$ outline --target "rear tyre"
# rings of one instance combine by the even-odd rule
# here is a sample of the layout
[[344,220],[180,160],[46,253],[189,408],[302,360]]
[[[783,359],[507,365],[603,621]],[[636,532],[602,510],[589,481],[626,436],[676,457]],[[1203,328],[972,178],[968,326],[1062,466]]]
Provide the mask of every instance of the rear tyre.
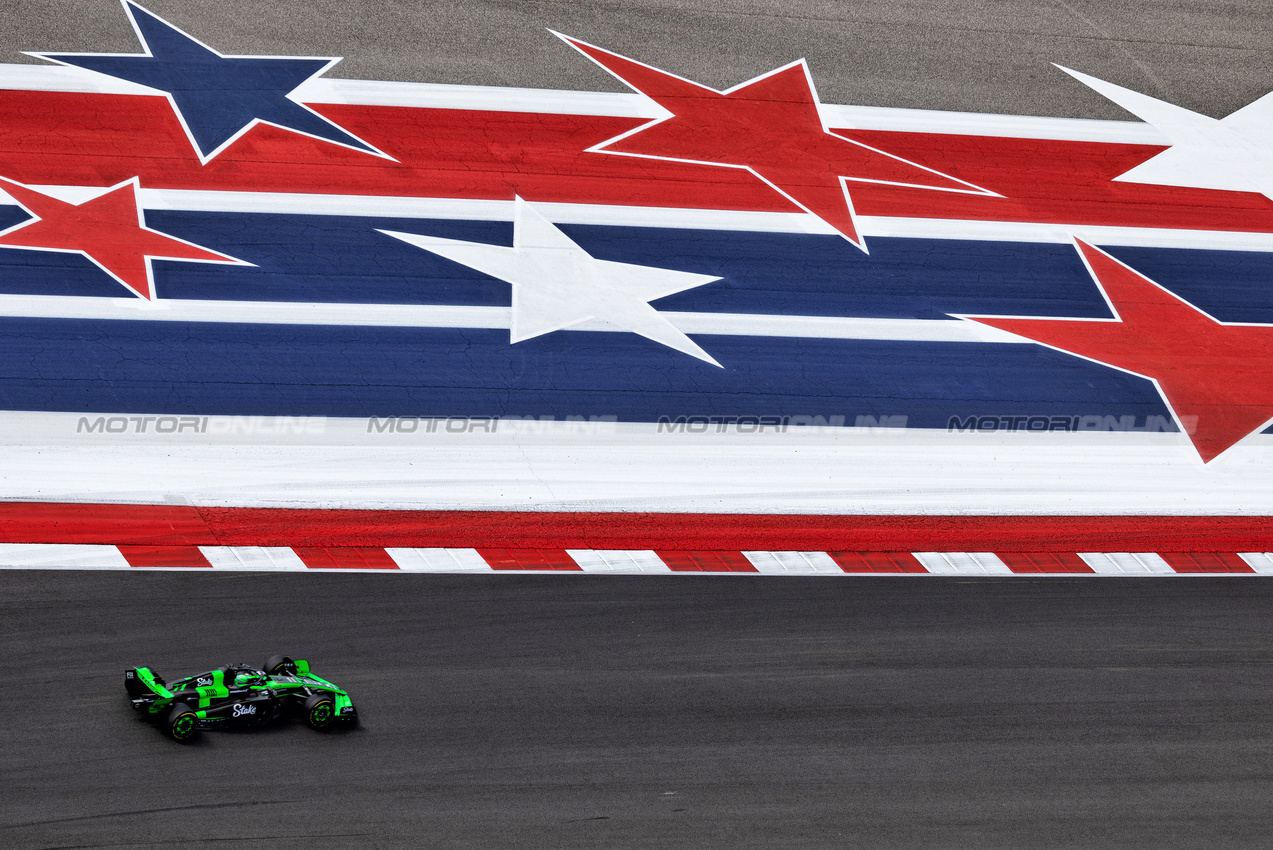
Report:
[[277,654],[270,657],[264,665],[264,672],[268,675],[287,675],[295,672],[295,666],[294,661],[289,657],[281,654]]
[[304,709],[307,722],[312,728],[319,730],[328,728],[333,722],[335,718],[334,701],[330,696],[319,694],[308,697],[304,705]]
[[180,742],[188,741],[195,736],[198,730],[198,718],[194,710],[184,703],[178,703],[173,705],[167,717],[166,724],[168,732],[173,739]]

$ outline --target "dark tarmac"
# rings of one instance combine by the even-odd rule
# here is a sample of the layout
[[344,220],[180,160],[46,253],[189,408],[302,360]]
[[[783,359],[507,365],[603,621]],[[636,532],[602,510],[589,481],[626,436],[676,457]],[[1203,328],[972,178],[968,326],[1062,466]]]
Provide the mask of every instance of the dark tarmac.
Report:
[[[1044,579],[845,578],[330,575],[6,571],[0,575],[3,789],[0,846],[18,848],[204,846],[624,848],[673,847],[1070,848],[1265,847],[1273,820],[1273,584],[1258,578]],[[364,722],[353,732],[324,734],[291,724],[254,732],[209,732],[193,745],[176,745],[130,712],[121,682],[124,668],[144,663],[171,677],[230,662],[260,663],[276,650],[311,659],[316,671],[351,691]]]

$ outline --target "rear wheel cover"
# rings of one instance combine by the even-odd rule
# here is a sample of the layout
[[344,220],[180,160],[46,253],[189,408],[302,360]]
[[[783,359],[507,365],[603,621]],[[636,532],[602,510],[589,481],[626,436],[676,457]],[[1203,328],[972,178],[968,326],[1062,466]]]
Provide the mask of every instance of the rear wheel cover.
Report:
[[177,717],[171,724],[171,735],[178,740],[183,740],[190,737],[196,730],[197,722],[197,716],[192,712],[184,712]]

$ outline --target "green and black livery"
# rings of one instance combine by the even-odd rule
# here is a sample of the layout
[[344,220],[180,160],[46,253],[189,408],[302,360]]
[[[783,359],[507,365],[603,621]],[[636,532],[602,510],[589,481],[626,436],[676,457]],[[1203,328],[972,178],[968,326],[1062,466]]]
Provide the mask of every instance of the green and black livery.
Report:
[[188,740],[202,729],[232,728],[264,725],[284,717],[303,717],[312,728],[322,729],[357,723],[357,713],[347,692],[311,672],[307,661],[276,654],[260,669],[245,665],[230,665],[168,683],[148,667],[134,667],[125,672],[125,687],[132,707],[150,720],[159,723],[171,737],[179,741]]

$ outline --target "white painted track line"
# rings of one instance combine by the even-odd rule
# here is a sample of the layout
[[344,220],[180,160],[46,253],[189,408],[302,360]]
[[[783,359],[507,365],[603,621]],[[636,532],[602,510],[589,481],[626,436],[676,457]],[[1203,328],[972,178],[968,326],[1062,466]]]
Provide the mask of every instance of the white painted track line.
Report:
[[129,569],[130,565],[114,545],[51,544],[0,544],[0,568],[79,569]]
[[1156,553],[1077,553],[1097,574],[1106,575],[1166,575],[1175,574],[1175,570]]
[[638,574],[662,574],[671,573],[670,569],[653,550],[566,550],[584,572]]
[[[99,320],[385,327],[509,329],[513,317],[509,308],[472,306],[281,302],[177,299],[156,301],[114,297],[0,294],[0,316],[18,318],[86,319]],[[714,335],[941,342],[1022,344],[1021,337],[966,320],[894,319],[687,312],[668,311],[662,315],[685,333]],[[592,332],[623,332],[621,327],[591,319],[562,330]]]
[[844,575],[843,571],[826,552],[776,551],[744,551],[743,555],[749,560],[759,573],[773,575],[818,575],[835,574]]
[[1239,557],[1243,559],[1257,574],[1268,575],[1273,575],[1273,553],[1261,552],[1256,553],[1238,553]]
[[1012,571],[993,553],[921,552],[913,554],[930,573],[941,575],[1013,575]]
[[488,573],[492,572],[491,568],[475,549],[467,548],[454,549],[440,548],[387,548],[386,551],[402,571],[415,572],[443,572],[462,573],[479,572]]
[[201,546],[199,549],[214,569],[258,571],[305,571],[306,566],[290,547],[231,547]]

